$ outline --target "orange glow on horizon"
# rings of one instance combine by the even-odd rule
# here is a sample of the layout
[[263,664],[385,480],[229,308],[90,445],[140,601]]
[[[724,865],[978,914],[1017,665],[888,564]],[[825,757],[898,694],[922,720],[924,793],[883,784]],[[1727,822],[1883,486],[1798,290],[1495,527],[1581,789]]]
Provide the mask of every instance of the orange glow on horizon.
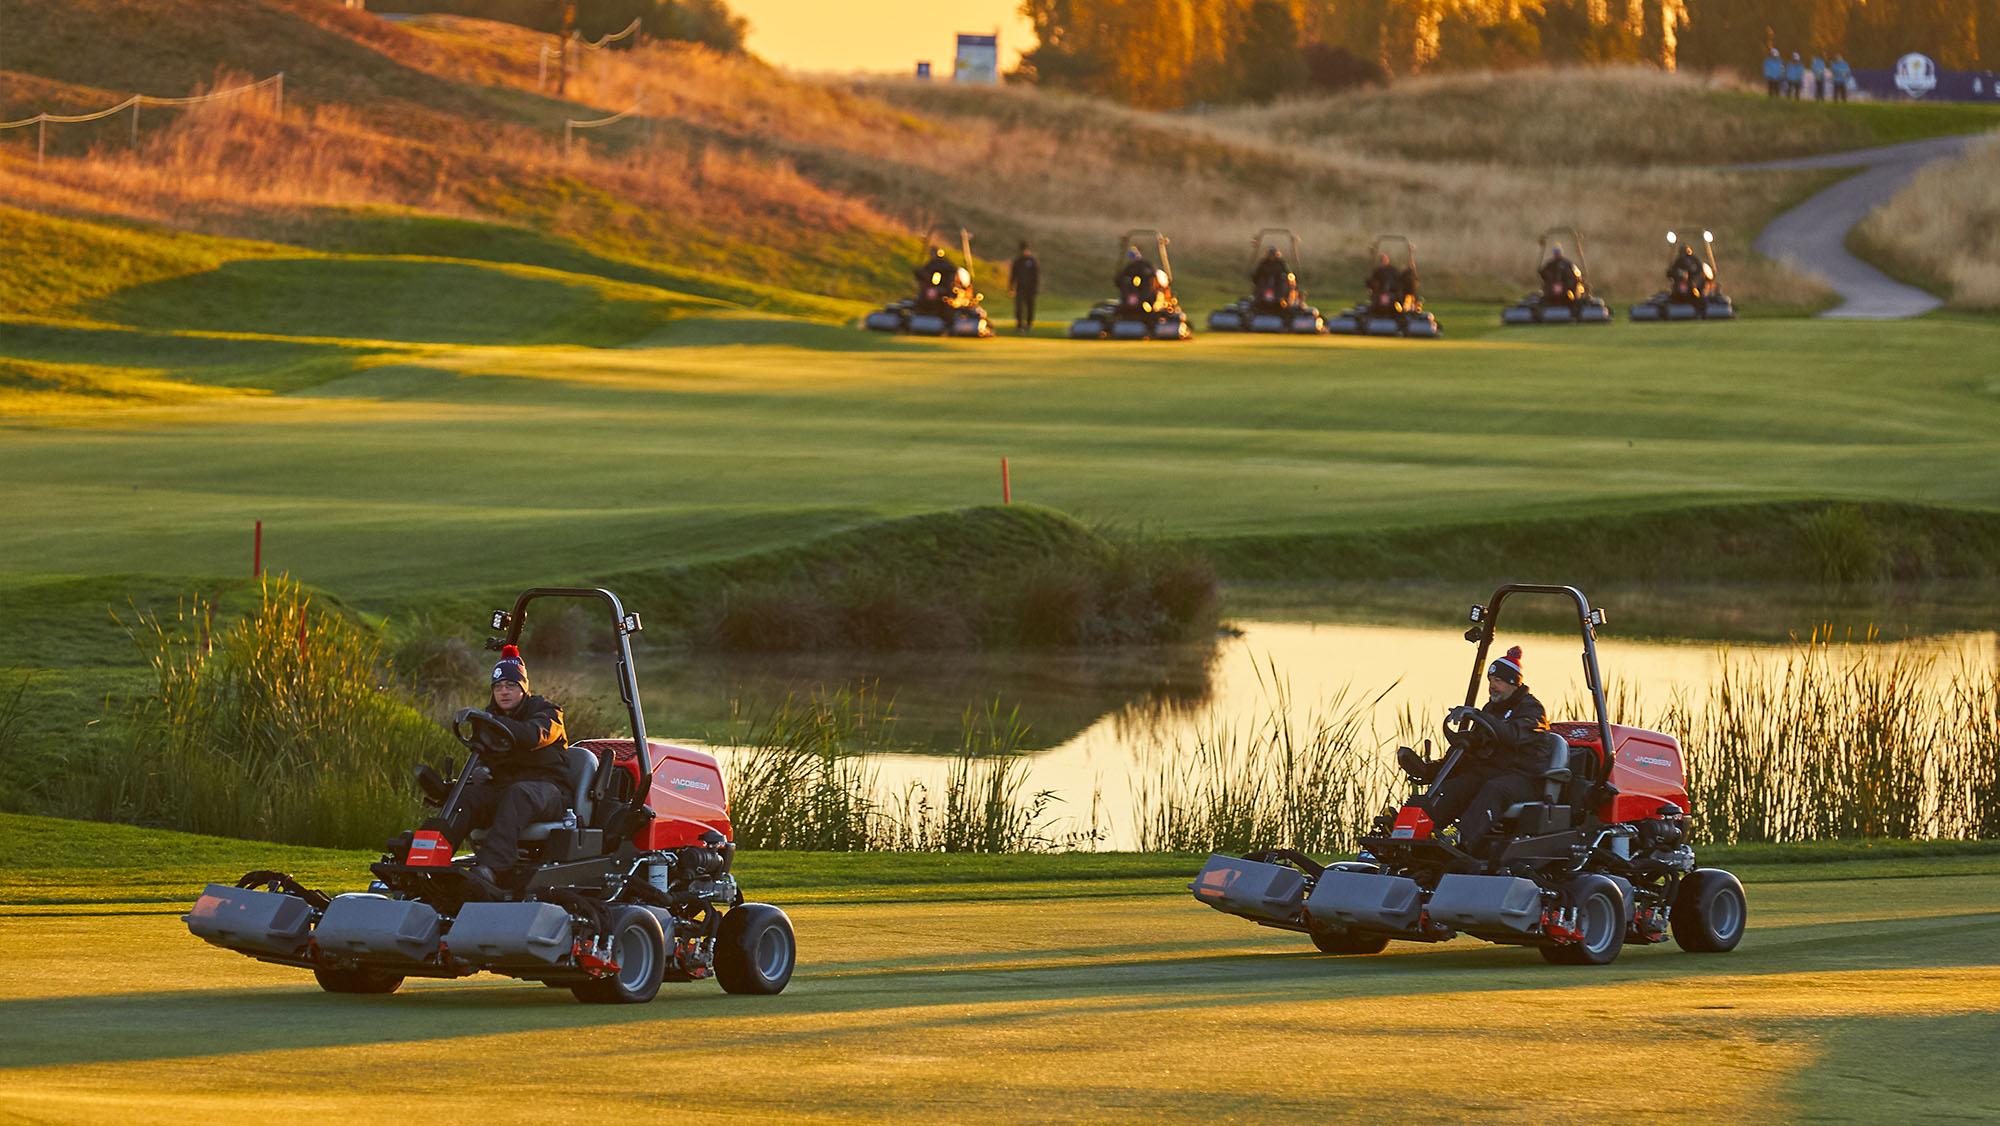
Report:
[[954,0],[945,4],[920,0],[855,0],[834,4],[823,0],[729,0],[731,9],[751,20],[748,49],[775,65],[805,71],[913,74],[917,60],[930,61],[936,79],[950,79],[956,33],[999,33],[1001,70],[1012,70],[1023,50],[1034,45],[1029,23],[1019,12],[1019,0]]

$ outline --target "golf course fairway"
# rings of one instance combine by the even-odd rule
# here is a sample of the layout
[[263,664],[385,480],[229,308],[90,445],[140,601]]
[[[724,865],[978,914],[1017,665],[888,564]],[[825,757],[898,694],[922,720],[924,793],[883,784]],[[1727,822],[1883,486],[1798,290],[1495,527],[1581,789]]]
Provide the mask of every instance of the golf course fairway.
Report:
[[1926,878],[1857,878],[1854,864],[1825,870],[1851,878],[1802,880],[1798,865],[1747,869],[1751,928],[1737,952],[1709,957],[1635,946],[1607,969],[1549,967],[1532,951],[1463,940],[1435,948],[1395,943],[1379,957],[1320,956],[1299,936],[1256,928],[1200,907],[1164,878],[1147,894],[1010,899],[791,903],[802,964],[788,991],[774,998],[725,996],[710,982],[668,986],[650,1006],[583,1007],[565,992],[497,978],[412,983],[393,997],[326,996],[303,974],[201,944],[163,904],[0,907],[0,1120],[54,1122],[318,1119],[354,1124],[420,1121],[617,1121],[672,1112],[702,1119],[871,1119],[893,1104],[942,1120],[1247,1120],[1309,1117],[1565,1121],[1696,1112],[1711,1120],[1987,1118],[2000,1114],[2000,1080],[1990,1066],[2000,1035],[2000,966],[1991,937],[2000,920],[2000,861],[1967,856]]

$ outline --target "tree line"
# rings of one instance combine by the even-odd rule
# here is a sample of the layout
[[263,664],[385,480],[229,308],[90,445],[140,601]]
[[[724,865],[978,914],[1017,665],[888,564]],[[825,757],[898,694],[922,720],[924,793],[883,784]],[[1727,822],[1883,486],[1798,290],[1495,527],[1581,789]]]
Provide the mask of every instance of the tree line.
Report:
[[1856,67],[1887,67],[1907,51],[1923,51],[1947,69],[2000,69],[2000,0],[1024,0],[1021,10],[1033,26],[1039,44],[1025,55],[1014,79],[1079,90],[1154,109],[1212,102],[1266,101],[1281,95],[1387,81],[1396,75],[1622,61],[1673,69],[1729,70],[1754,75],[1767,48],[1847,58]]

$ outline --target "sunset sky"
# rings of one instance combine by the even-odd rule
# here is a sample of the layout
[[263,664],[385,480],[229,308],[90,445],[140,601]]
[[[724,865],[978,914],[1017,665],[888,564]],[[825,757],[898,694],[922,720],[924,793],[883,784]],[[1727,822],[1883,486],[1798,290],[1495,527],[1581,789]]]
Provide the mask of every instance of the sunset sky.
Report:
[[956,32],[989,33],[999,28],[1002,70],[1013,68],[1023,48],[1033,45],[1028,22],[1019,15],[1020,0],[816,0],[729,0],[732,8],[752,21],[749,49],[771,62],[786,67],[817,71],[911,72],[917,59],[931,60],[940,77],[949,76]]

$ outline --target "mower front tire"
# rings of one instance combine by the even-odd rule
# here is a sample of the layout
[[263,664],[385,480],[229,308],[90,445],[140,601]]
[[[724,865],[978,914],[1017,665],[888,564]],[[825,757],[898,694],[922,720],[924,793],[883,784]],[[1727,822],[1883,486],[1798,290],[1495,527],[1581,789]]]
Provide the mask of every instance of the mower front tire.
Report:
[[651,1002],[657,994],[664,979],[666,944],[663,929],[657,917],[643,907],[623,906],[611,915],[609,929],[617,972],[573,985],[572,992],[579,1002],[598,1004],[635,1004]]
[[1671,917],[1671,930],[1676,943],[1685,951],[1693,953],[1729,952],[1738,945],[1743,936],[1748,908],[1740,881],[1728,871],[1702,868],[1696,870],[1683,880],[1676,894]]
[[383,995],[395,992],[405,980],[404,976],[360,967],[326,968],[314,968],[314,976],[323,990],[330,993]]
[[1540,947],[1543,958],[1554,965],[1608,965],[1617,958],[1624,944],[1629,920],[1625,893],[1619,885],[1603,875],[1587,874],[1572,881],[1564,891],[1563,905],[1578,908],[1578,927],[1583,936],[1578,941]]
[[796,940],[790,920],[782,910],[769,904],[745,903],[730,910],[724,915],[718,934],[714,966],[717,980],[726,992],[735,994],[775,995],[786,987],[796,965]]
[[1386,948],[1389,941],[1388,936],[1360,934],[1341,928],[1331,928],[1324,930],[1315,930],[1310,933],[1315,945],[1322,953],[1341,955],[1370,955],[1379,953]]

